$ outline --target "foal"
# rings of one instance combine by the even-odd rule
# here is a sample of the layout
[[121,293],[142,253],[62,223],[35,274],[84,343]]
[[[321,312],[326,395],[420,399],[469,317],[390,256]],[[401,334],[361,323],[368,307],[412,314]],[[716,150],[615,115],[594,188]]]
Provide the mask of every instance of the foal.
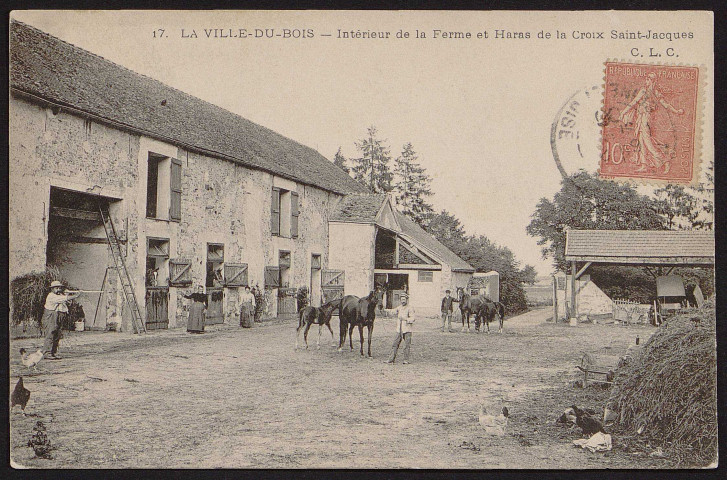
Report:
[[298,350],[298,343],[301,329],[305,326],[304,333],[304,338],[306,349],[308,349],[307,336],[311,325],[315,323],[319,326],[319,332],[317,344],[317,349],[320,349],[320,341],[323,325],[327,326],[332,336],[332,346],[337,346],[330,323],[333,311],[341,306],[341,298],[327,303],[319,307],[314,307],[308,306],[302,309],[299,313],[299,324],[296,330],[296,344],[295,349]]

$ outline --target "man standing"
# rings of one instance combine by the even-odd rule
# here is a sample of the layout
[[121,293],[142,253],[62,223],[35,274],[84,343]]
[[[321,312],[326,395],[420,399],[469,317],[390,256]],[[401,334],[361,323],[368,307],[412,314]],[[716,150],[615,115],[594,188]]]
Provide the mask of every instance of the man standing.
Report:
[[443,320],[442,328],[442,332],[451,332],[451,323],[453,312],[453,299],[451,296],[451,291],[446,289],[445,296],[442,300],[441,307],[442,320]]
[[404,340],[403,364],[408,364],[412,332],[412,325],[415,321],[414,316],[414,310],[408,306],[408,297],[405,293],[400,296],[401,304],[395,309],[393,309],[397,316],[397,335],[392,346],[392,350],[387,363],[392,364],[394,363],[401,341]]
[[56,355],[59,344],[61,323],[59,317],[62,314],[68,314],[68,308],[67,303],[79,296],[81,292],[69,294],[64,293],[65,289],[64,285],[59,281],[53,281],[50,286],[51,291],[46,298],[41,324],[45,339],[43,349],[44,354],[50,354],[49,358],[56,360],[61,358]]

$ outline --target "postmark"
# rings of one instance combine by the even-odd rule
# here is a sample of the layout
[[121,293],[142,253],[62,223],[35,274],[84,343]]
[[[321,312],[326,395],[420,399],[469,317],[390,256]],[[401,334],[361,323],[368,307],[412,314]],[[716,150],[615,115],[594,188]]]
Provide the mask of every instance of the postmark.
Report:
[[690,66],[652,65],[617,62],[605,62],[605,75],[600,167],[599,172],[601,178],[649,183],[665,183],[692,184],[697,182],[699,169],[698,144],[698,113],[700,73],[698,67]]

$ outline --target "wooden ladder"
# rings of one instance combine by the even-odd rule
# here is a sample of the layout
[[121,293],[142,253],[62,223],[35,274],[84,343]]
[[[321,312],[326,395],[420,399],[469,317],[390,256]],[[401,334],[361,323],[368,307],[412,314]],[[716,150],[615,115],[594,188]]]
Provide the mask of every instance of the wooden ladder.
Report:
[[136,333],[147,332],[144,320],[141,315],[134,289],[133,283],[130,276],[123,256],[121,250],[117,234],[109,213],[108,209],[99,203],[99,210],[110,250],[116,267],[122,287],[125,301],[132,315],[132,323]]

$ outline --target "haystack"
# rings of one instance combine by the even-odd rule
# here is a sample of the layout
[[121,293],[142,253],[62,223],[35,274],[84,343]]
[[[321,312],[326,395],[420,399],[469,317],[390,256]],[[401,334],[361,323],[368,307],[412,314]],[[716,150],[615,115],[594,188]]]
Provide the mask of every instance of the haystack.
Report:
[[32,321],[39,325],[43,310],[45,299],[49,291],[49,286],[52,281],[57,280],[61,281],[62,279],[58,268],[49,265],[44,272],[34,272],[17,277],[12,280],[10,286],[10,297],[12,309],[12,325],[17,326],[24,322],[29,323]]
[[639,352],[620,366],[616,379],[618,386],[614,390],[608,403],[620,413],[620,428],[627,434],[636,435],[647,440],[654,447],[660,447],[679,464],[706,465],[716,460],[718,447],[717,426],[716,312],[713,305],[672,318],[662,325]]

